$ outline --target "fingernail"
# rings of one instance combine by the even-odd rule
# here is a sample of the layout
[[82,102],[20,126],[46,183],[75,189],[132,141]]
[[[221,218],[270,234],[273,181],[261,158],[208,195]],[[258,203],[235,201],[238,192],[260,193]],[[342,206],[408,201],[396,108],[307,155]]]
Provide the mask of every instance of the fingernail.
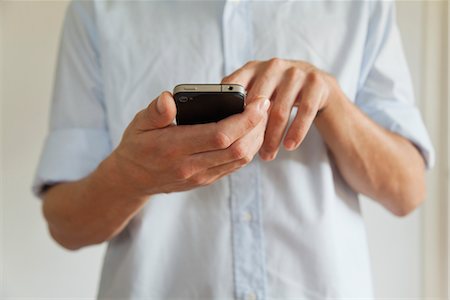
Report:
[[259,104],[259,109],[262,111],[266,112],[268,109],[270,105],[270,100],[268,99],[264,99],[264,101]]
[[156,103],[157,109],[159,113],[164,113],[166,109],[166,108],[163,102],[162,97],[162,93],[158,98]]
[[286,149],[290,151],[294,150],[296,145],[295,141],[293,140],[288,140],[287,142],[286,140],[285,147]]

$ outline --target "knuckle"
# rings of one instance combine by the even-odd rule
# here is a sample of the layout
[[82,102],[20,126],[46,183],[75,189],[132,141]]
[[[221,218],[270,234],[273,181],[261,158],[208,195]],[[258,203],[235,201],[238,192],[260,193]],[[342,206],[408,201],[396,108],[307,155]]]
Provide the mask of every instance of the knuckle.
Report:
[[286,74],[289,78],[298,79],[304,77],[304,71],[301,69],[297,67],[291,67],[286,70]]
[[246,148],[240,143],[235,143],[230,149],[232,158],[235,160],[239,160],[244,158],[247,154]]
[[214,147],[216,147],[222,149],[228,148],[231,144],[231,138],[226,134],[222,131],[217,131],[213,137],[212,142]]
[[319,85],[323,83],[323,81],[322,74],[317,70],[311,70],[308,74],[307,79],[308,77],[308,81],[312,84]]
[[192,176],[189,180],[190,183],[196,186],[202,186],[206,184],[207,182],[205,178],[203,177],[205,176]]
[[215,178],[209,178],[205,180],[204,180],[201,185],[204,186],[211,185],[213,182],[214,184]]
[[241,159],[241,161],[242,165],[246,165],[250,163],[252,161],[253,157],[252,155],[246,154],[248,155],[244,155]]
[[175,173],[176,179],[181,180],[188,180],[192,175],[192,168],[188,165],[181,165],[180,167],[176,169]]
[[274,108],[271,112],[271,118],[277,123],[281,123],[288,119],[287,118],[289,117],[287,116],[288,114],[287,110],[281,107],[276,107],[278,108]]
[[301,109],[303,114],[308,115],[308,116],[314,114],[315,112],[315,108],[312,102],[308,101],[304,103],[303,104]]
[[272,68],[277,68],[281,66],[282,66],[282,65],[284,61],[281,59],[277,57],[273,57],[275,58],[271,58],[268,62],[269,67]]

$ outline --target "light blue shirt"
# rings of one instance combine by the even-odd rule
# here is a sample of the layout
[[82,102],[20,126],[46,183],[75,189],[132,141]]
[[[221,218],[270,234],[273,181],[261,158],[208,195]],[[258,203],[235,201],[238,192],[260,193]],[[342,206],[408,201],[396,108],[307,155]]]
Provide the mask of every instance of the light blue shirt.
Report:
[[[226,75],[250,60],[266,60],[273,57],[307,61],[335,76],[348,98],[378,124],[409,139],[421,152],[429,168],[433,162],[433,150],[419,113],[413,102],[412,86],[401,44],[392,3],[367,1],[355,2],[250,2],[246,1],[80,2],[70,4],[64,26],[54,92],[50,129],[35,180],[34,190],[37,195],[44,184],[81,179],[90,173],[118,144],[124,130],[135,114],[164,90],[171,90],[178,83],[218,83]],[[99,293],[99,299],[285,299],[370,298],[372,294],[370,270],[365,230],[357,195],[340,175],[317,129],[313,126],[299,149],[293,152],[281,150],[275,161],[264,162],[256,158],[247,166],[209,186],[188,191],[154,196],[119,235],[110,242],[106,254]]]

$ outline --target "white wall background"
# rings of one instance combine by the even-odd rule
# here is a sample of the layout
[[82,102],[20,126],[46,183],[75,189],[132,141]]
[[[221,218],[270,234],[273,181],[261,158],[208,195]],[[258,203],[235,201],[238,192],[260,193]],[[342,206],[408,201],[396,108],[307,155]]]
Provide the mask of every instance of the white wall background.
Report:
[[[0,5],[0,64],[1,128],[0,168],[1,172],[0,243],[0,299],[10,299],[27,298],[32,299],[93,298],[96,292],[104,246],[91,247],[77,252],[68,252],[57,246],[48,235],[45,223],[41,215],[40,204],[30,193],[30,187],[47,128],[51,89],[60,29],[67,2],[49,1],[24,2],[2,1]],[[425,280],[423,266],[424,259],[423,208],[404,219],[394,218],[372,201],[365,199],[363,207],[367,222],[377,298],[397,298],[418,299],[424,296],[444,297],[440,290],[433,294],[423,288]],[[414,1],[398,2],[398,18],[418,97],[422,95],[424,62],[423,58],[425,50],[423,40],[425,25],[423,3]]]
[[1,26],[3,33],[3,71],[4,93],[2,99],[2,111],[1,122],[3,127],[1,145],[3,152],[2,160],[3,186],[2,202],[3,220],[3,299],[15,299],[21,297],[32,299],[92,298],[96,291],[104,246],[90,248],[74,253],[66,251],[56,245],[49,236],[40,209],[40,202],[30,194],[30,186],[47,129],[49,104],[58,45],[58,38],[67,2],[56,1],[16,2],[8,1],[2,3],[4,12]]

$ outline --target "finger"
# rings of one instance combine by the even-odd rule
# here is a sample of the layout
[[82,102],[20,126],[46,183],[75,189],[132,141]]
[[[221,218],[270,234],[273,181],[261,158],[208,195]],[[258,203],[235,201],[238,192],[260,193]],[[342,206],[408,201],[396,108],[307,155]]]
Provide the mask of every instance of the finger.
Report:
[[164,128],[171,125],[176,115],[176,107],[175,102],[171,93],[166,91],[161,93],[159,97],[153,100],[148,106],[148,107],[138,113],[135,118],[134,122],[136,122],[136,128],[140,131],[148,131],[150,130]]
[[203,186],[211,184],[221,178],[239,169],[244,166],[248,163],[245,159],[241,160],[235,161],[232,162],[213,167],[204,171],[205,172],[200,172],[191,177],[188,182],[197,186]]
[[265,160],[270,160],[274,159],[278,151],[281,141],[286,130],[294,103],[298,96],[304,80],[303,72],[297,68],[291,68],[286,71],[280,84],[277,88],[278,91],[275,97],[271,107],[263,145],[260,151],[261,158]]
[[214,173],[218,174],[217,177],[220,178],[224,176],[228,175],[233,172],[249,163],[253,158],[260,146],[261,146],[264,132],[265,125],[265,122],[257,126],[261,126],[260,130],[255,129],[256,135],[256,140],[260,142],[254,143],[253,144],[254,148],[252,151],[253,154],[251,159],[245,158],[221,165],[211,168],[207,171],[211,174]]
[[264,97],[272,99],[274,93],[276,88],[281,80],[282,75],[285,64],[283,60],[275,58],[265,62],[264,67],[261,71],[257,72],[253,81],[251,88],[248,89],[247,98],[247,102],[249,103],[260,97]]
[[203,171],[195,174],[186,179],[172,185],[170,190],[175,191],[184,191],[191,190],[195,187],[205,186],[213,183],[222,177],[227,175],[237,170],[245,165],[245,161],[234,161],[232,162],[213,167]]
[[266,116],[270,101],[266,99],[261,98],[256,101],[246,106],[243,113],[233,115],[216,123],[212,123],[195,125],[187,125],[177,126],[176,130],[172,136],[165,136],[166,139],[177,140],[182,147],[181,151],[185,154],[192,154],[216,150],[225,149],[232,145],[234,142],[257,126]]
[[190,158],[190,162],[193,166],[194,169],[199,171],[220,165],[240,160],[250,162],[261,146],[263,138],[265,126],[265,122],[260,122],[258,126],[232,144],[231,146],[226,149],[193,154]]
[[298,110],[293,122],[288,130],[284,141],[284,145],[287,150],[294,150],[300,145],[310,128],[317,114],[323,93],[323,87],[316,79],[308,79],[302,89],[300,101],[298,105]]
[[[245,139],[251,141],[248,145],[248,147],[253,148],[246,153],[251,153],[247,156],[241,156],[244,158],[236,159],[233,157],[227,162],[220,163],[218,160],[211,160],[211,165],[206,165],[205,159],[200,159],[196,162],[203,163],[203,166],[195,165],[196,163],[191,160],[191,163],[182,168],[185,170],[183,176],[189,184],[199,185],[203,185],[211,183],[219,178],[227,175],[239,168],[249,163],[253,158],[262,143],[263,135],[265,126],[265,122],[262,122],[258,127],[253,130],[252,133],[239,140],[245,145]],[[218,151],[214,151],[203,154],[212,154],[212,152],[221,152],[223,153],[227,150],[222,150]],[[198,155],[199,158],[201,154]],[[206,158],[209,159],[212,157]]]
[[223,78],[221,83],[224,84],[239,84],[243,86],[247,89],[248,89],[251,83],[251,81],[254,76],[258,62],[254,61],[251,61],[247,63],[242,67],[238,69],[229,75]]

